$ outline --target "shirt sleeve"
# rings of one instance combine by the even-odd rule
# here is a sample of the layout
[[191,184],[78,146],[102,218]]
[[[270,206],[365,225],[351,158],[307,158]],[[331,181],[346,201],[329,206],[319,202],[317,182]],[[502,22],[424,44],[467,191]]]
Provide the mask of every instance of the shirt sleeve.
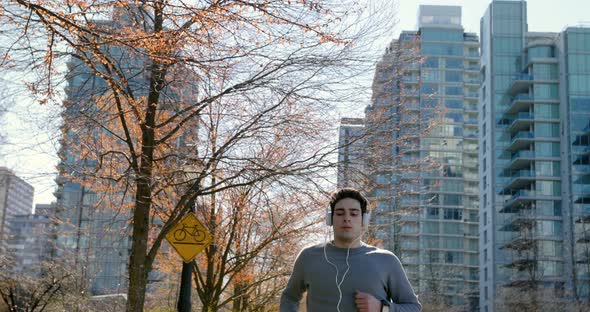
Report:
[[388,285],[389,287],[389,298],[392,302],[390,305],[390,312],[420,312],[422,309],[421,305],[414,291],[398,258],[394,254],[393,258],[392,271],[389,277]]
[[280,312],[295,312],[299,311],[299,304],[303,296],[303,294],[306,290],[304,278],[304,271],[303,267],[304,257],[303,250],[298,256],[295,262],[294,266],[293,271],[290,277],[287,285],[282,294],[280,304]]

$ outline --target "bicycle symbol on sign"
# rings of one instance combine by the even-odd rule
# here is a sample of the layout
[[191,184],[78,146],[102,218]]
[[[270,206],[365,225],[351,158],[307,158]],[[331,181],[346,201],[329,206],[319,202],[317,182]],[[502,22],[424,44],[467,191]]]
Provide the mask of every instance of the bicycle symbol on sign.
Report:
[[196,242],[200,242],[204,241],[206,237],[206,233],[203,231],[198,229],[197,225],[191,226],[187,226],[184,224],[182,224],[182,228],[176,230],[173,235],[175,240],[178,241],[184,241],[188,235],[192,236],[195,240]]

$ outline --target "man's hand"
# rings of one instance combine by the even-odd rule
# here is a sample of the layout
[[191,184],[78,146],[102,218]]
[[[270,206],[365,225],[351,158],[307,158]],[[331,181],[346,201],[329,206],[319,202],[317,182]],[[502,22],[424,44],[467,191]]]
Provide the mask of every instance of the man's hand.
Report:
[[364,293],[356,290],[355,299],[355,303],[357,308],[359,312],[380,312],[382,303],[375,297],[368,293]]

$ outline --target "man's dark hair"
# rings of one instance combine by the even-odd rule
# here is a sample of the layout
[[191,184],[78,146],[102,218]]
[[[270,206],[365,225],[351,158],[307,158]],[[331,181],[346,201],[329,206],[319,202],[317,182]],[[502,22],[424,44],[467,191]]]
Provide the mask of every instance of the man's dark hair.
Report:
[[341,200],[346,198],[350,198],[359,201],[361,208],[363,214],[367,212],[367,207],[369,203],[368,201],[358,190],[350,188],[344,188],[339,190],[332,194],[330,202],[330,209],[333,216],[336,203]]

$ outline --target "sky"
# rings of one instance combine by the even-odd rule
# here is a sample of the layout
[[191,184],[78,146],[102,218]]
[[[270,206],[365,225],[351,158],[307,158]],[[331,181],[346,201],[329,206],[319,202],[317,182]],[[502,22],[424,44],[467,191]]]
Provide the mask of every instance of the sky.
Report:
[[[590,27],[590,1],[586,0],[527,0],[527,14],[529,31],[538,32],[558,32],[563,30],[567,26],[576,26],[582,24]],[[474,32],[479,34],[480,19],[484,14],[491,1],[489,0],[421,0],[417,1],[407,0],[401,0],[397,2],[398,11],[397,18],[399,22],[396,27],[394,36],[398,36],[401,30],[416,30],[416,25],[418,9],[419,5],[457,5],[462,7],[462,22],[466,32]]]
[[[47,120],[47,116],[53,116],[52,123],[58,122],[57,108],[49,106],[41,107],[22,97],[18,97],[3,121],[4,134],[9,140],[0,153],[0,166],[8,167],[35,187],[35,203],[49,203],[56,200],[52,194],[55,189],[54,179],[55,167],[58,159],[55,154],[57,150],[55,124],[48,124],[41,120]],[[560,32],[568,26],[575,26],[584,25],[590,28],[590,1],[586,0],[527,0],[529,31],[540,32]],[[382,46],[377,48],[384,49],[386,44],[391,40],[398,37],[401,30],[416,30],[416,24],[418,9],[420,4],[437,5],[457,5],[462,6],[462,21],[465,31],[479,34],[479,23],[491,0],[389,0],[397,9],[397,16],[394,17],[398,22],[390,38],[385,38]],[[353,114],[362,113],[363,106],[359,106],[359,111]],[[349,115],[350,111],[343,114]],[[18,111],[18,114],[10,111]]]

